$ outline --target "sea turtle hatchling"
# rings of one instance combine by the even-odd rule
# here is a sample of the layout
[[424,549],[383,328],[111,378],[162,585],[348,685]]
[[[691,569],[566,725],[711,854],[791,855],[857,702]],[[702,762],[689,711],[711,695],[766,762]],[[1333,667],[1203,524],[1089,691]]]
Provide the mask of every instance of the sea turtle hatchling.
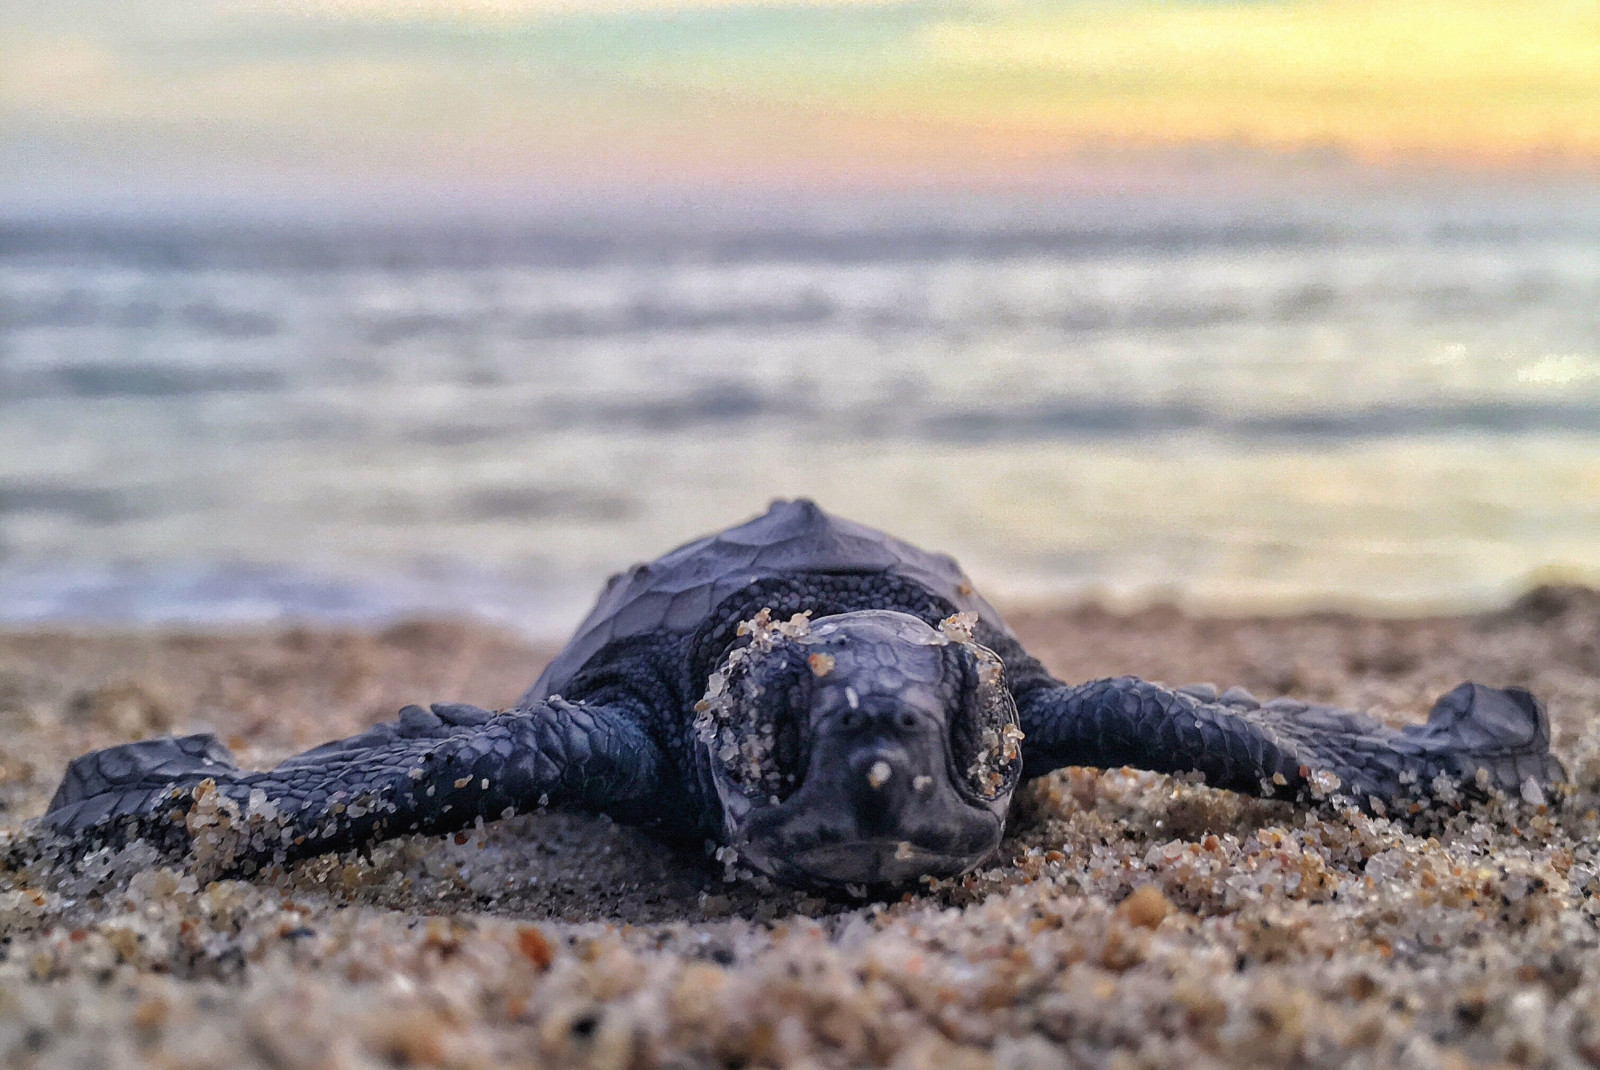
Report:
[[394,721],[291,758],[269,771],[245,771],[211,734],[153,739],[93,752],[72,762],[42,822],[72,850],[141,837],[180,852],[198,848],[196,812],[230,807],[228,868],[241,872],[414,831],[444,832],[547,805],[602,812],[696,846],[710,840],[754,870],[791,885],[883,885],[964,873],[996,851],[1017,783],[1068,765],[1201,773],[1211,786],[1301,798],[1335,790],[1374,810],[1399,798],[1460,789],[1532,794],[1559,775],[1542,706],[1525,690],[1465,683],[1438,700],[1425,724],[1394,730],[1356,711],[1197,686],[1173,689],[1127,676],[1068,686],[1044,671],[948,556],[929,553],[800,500],[777,502],[762,516],[614,576],[571,640],[515,705],[500,713],[460,704],[405,707]]

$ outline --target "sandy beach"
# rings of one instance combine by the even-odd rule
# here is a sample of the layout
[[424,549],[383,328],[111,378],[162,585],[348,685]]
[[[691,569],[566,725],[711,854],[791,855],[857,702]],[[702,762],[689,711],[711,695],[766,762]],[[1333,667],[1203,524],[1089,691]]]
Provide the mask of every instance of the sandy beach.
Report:
[[[976,2],[861,0],[403,0],[0,4],[0,1070],[631,1070],[1600,1069],[1600,4],[1564,0]],[[791,584],[795,566],[859,571],[889,560],[907,583],[980,590],[1056,677],[1073,684],[1124,675],[1335,705],[1412,726],[1463,682],[1529,689],[1548,710],[1555,763],[1515,753],[1501,791],[1429,778],[1427,800],[1341,800],[1379,766],[1410,782],[1421,760],[1324,749],[1332,714],[1282,730],[1272,780],[1307,784],[1315,800],[1262,799],[1137,769],[1062,768],[1017,789],[997,851],[964,875],[891,889],[781,887],[751,872],[907,873],[998,827],[939,783],[935,731],[875,698],[931,683],[932,654],[856,641],[795,653],[704,670],[715,791],[745,830],[732,850],[516,801],[620,798],[656,755],[604,717],[556,763],[501,742],[551,725],[498,721],[447,753],[429,739],[382,769],[405,798],[195,783],[177,816],[152,787],[133,842],[90,821],[114,801],[86,801],[77,843],[39,821],[74,758],[137,740],[210,732],[250,771],[388,722],[413,703],[512,707],[606,591],[593,637],[645,644],[654,625],[686,626],[732,583]],[[980,716],[949,726],[949,772],[986,792],[1014,745],[981,658],[962,670]],[[309,849],[350,839],[277,822],[321,820],[300,799],[350,824],[511,813],[498,821],[265,865],[268,833]],[[855,528],[734,530],[781,494],[960,563],[962,581]],[[796,672],[829,730],[794,734],[770,708]],[[1213,772],[1249,787],[1267,745],[1233,736]],[[1445,722],[1422,742],[1495,746],[1499,717]],[[669,554],[635,602],[607,580]],[[324,752],[270,782],[332,781]],[[1102,716],[1096,759],[1131,755]],[[672,800],[635,792],[614,807],[629,817]],[[1174,746],[1230,735],[1169,722]],[[706,554],[668,549],[733,531]]]
[[[718,869],[599,818],[533,814],[446,839],[416,837],[300,864],[267,880],[204,883],[133,848],[66,871],[0,869],[0,1063],[22,1067],[713,1066],[1102,1067],[1578,1065],[1600,1061],[1600,828],[1600,592],[1544,587],[1500,611],[1472,617],[1384,620],[1336,614],[1210,620],[1159,607],[1126,617],[1089,607],[1013,616],[1015,629],[1057,674],[1068,681],[1129,672],[1175,684],[1204,681],[1368,709],[1397,724],[1421,718],[1435,697],[1464,679],[1529,687],[1547,703],[1573,787],[1557,806],[1517,799],[1405,823],[1247,799],[1172,778],[1121,771],[1063,770],[1032,787],[997,861],[970,876],[886,902],[856,902],[724,881]],[[476,624],[420,620],[373,632],[297,628],[228,633],[0,633],[0,836],[14,844],[44,807],[67,761],[85,750],[167,731],[214,730],[247,764],[262,765],[387,717],[406,702],[450,699],[503,707],[524,688],[552,652]]]

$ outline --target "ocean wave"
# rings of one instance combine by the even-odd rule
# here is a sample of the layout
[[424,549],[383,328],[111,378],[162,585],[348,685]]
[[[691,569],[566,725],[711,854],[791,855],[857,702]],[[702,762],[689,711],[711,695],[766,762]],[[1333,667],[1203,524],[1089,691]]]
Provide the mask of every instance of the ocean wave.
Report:
[[686,230],[658,224],[641,229],[517,227],[326,227],[262,229],[224,226],[189,229],[177,225],[0,223],[0,261],[118,265],[156,271],[265,270],[313,273],[371,269],[396,272],[529,266],[584,268],[612,264],[744,263],[770,261],[848,264],[939,260],[953,257],[991,259],[1043,256],[1076,258],[1120,250],[1163,252],[1242,247],[1298,248],[1360,237],[1320,223],[1190,222],[983,227],[905,226],[806,229],[769,225],[733,232],[713,224]]
[[243,626],[304,622],[339,623],[372,626],[419,616],[469,616],[510,626],[536,639],[560,639],[580,617],[589,597],[567,586],[544,586],[481,570],[461,570],[441,577],[395,572],[381,575],[340,574],[298,566],[243,563],[125,564],[94,566],[0,565],[0,623],[12,625]]
[[[1600,211],[1516,198],[1485,209],[1421,201],[1402,211],[1080,206],[1075,212],[792,219],[687,218],[630,226],[585,222],[408,228],[0,223],[0,615],[354,615],[449,608],[544,621],[573,584],[578,603],[612,570],[785,494],[813,493],[834,508],[971,557],[1013,593],[1162,585],[1244,599],[1358,591],[1439,601],[1509,582],[1544,563],[1594,564],[1593,446],[1600,429]],[[412,566],[432,554],[473,565],[442,580]],[[241,558],[278,563],[261,571],[215,563]]]
[[281,390],[287,381],[284,373],[275,370],[192,367],[139,362],[97,363],[83,362],[42,369],[9,369],[0,364],[0,402],[59,398],[90,399],[158,399],[227,392],[257,394]]
[[108,525],[132,519],[141,513],[136,496],[123,490],[44,481],[30,482],[0,479],[0,520],[25,514],[48,515],[90,525]]
[[79,286],[27,300],[0,292],[0,331],[97,327],[126,331],[149,331],[184,326],[198,333],[232,339],[268,338],[280,332],[284,325],[277,316],[255,309],[232,307],[205,300],[174,305],[149,298],[112,300]]
[[1600,403],[1519,403],[1502,401],[1425,405],[1388,404],[1354,408],[1243,413],[1216,410],[1188,404],[1157,405],[1120,402],[1063,402],[957,411],[926,418],[919,426],[923,434],[936,439],[989,443],[1046,439],[1143,437],[1164,434],[1206,432],[1248,439],[1360,439],[1459,434],[1484,435],[1519,435],[1535,432],[1600,433]]

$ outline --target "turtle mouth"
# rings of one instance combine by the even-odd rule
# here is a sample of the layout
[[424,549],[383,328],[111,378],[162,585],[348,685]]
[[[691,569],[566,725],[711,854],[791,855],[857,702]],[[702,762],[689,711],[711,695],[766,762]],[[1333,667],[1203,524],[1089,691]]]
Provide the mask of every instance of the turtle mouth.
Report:
[[789,884],[828,886],[905,884],[929,876],[941,878],[959,875],[978,866],[997,849],[1004,829],[1003,811],[971,805],[940,777],[915,796],[894,800],[889,791],[893,778],[880,789],[890,806],[880,809],[864,796],[881,794],[869,785],[855,791],[847,779],[864,779],[861,770],[840,774],[814,771],[794,796],[784,802],[745,808],[735,804],[725,809],[730,841],[753,868]]
[[906,840],[871,839],[814,846],[773,858],[749,847],[744,851],[750,861],[772,875],[797,883],[837,887],[851,885],[888,886],[912,883],[927,877],[942,879],[957,876],[974,868],[988,856],[921,846]]

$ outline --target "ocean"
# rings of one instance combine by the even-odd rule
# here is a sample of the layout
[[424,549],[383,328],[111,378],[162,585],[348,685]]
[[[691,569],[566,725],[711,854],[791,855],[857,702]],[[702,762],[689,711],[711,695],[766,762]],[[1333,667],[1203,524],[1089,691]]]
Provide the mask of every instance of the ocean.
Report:
[[794,495],[957,556],[990,597],[1014,606],[1091,599],[1124,606],[1162,600],[1226,612],[1327,606],[1410,613],[1491,605],[1542,579],[1600,580],[1600,189],[1511,188],[1337,195],[998,197],[517,214],[439,221],[13,219],[0,223],[0,623],[237,625],[280,620],[377,622],[417,614],[474,614],[543,638],[562,635],[613,571]]

